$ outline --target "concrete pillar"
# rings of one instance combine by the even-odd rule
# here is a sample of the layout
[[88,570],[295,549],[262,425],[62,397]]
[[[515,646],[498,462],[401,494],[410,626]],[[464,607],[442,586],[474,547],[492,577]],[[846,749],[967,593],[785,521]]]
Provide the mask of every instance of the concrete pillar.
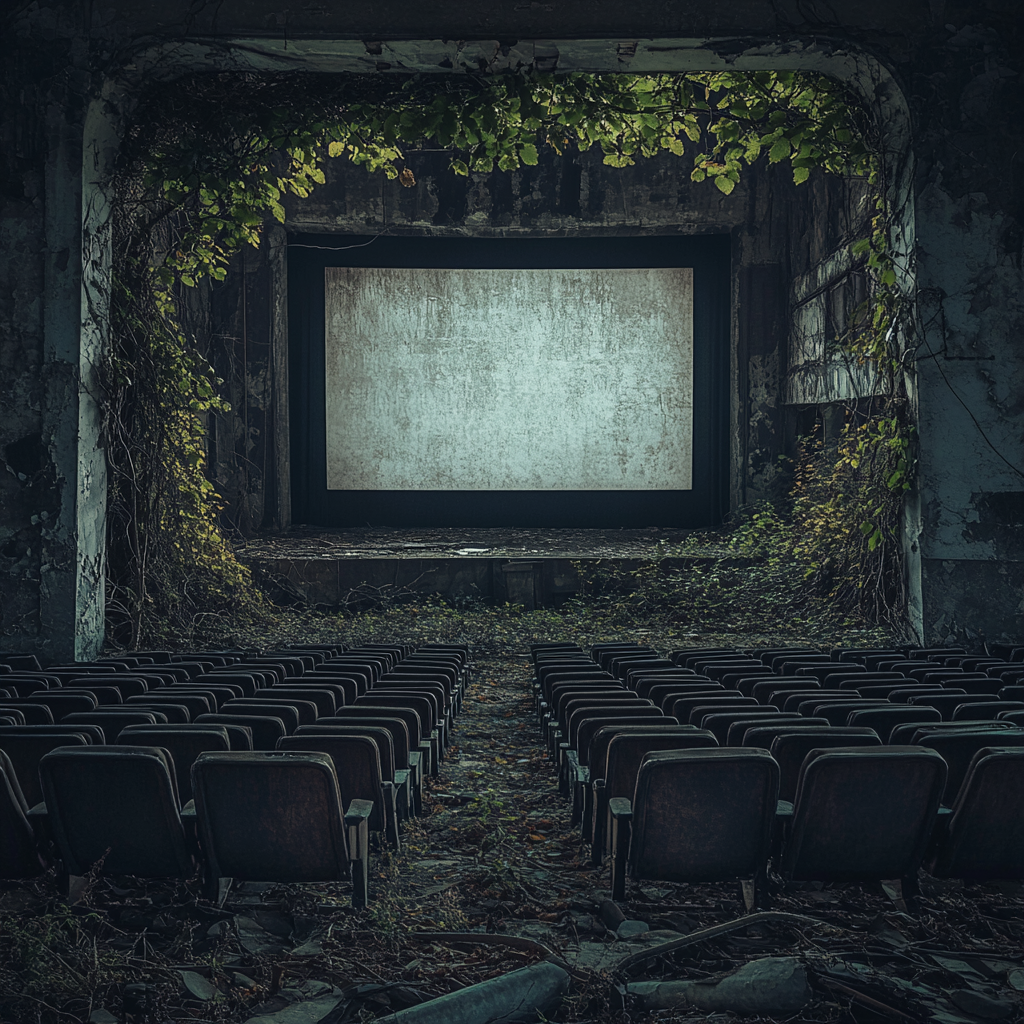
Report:
[[[100,653],[104,637],[106,500],[107,481],[98,375],[109,289],[105,280],[109,270],[108,212],[100,187],[104,166],[100,156],[103,116],[99,105],[75,112],[73,104],[48,107],[48,152],[45,170],[45,227],[46,239],[42,437],[52,468],[60,506],[43,528],[40,573],[40,615],[39,654],[59,660],[88,660]],[[88,265],[88,282],[82,270]]]

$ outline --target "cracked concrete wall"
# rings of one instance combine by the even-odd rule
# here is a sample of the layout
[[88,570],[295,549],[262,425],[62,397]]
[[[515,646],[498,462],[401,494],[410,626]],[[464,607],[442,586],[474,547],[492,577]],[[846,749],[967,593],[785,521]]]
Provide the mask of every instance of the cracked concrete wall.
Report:
[[846,220],[834,212],[845,208],[846,181],[817,174],[804,186],[794,186],[789,168],[758,166],[746,172],[734,193],[726,198],[709,183],[690,182],[691,161],[664,154],[623,169],[608,168],[596,150],[561,159],[545,148],[538,166],[459,178],[450,172],[446,153],[409,153],[407,162],[417,182],[410,189],[336,160],[326,167],[327,182],[306,199],[287,199],[287,228],[294,233],[325,234],[388,233],[442,237],[544,237],[731,234],[733,242],[733,290],[737,300],[732,331],[733,381],[731,508],[779,494],[779,459],[784,443],[784,411],[780,392],[785,366],[788,277],[805,269],[848,233]]
[[0,133],[0,408],[0,453],[4,459],[0,492],[0,649],[35,651],[57,661],[95,655],[103,638],[105,464],[100,447],[98,407],[81,359],[91,360],[88,343],[83,348],[82,273],[84,252],[82,231],[83,147],[90,80],[75,73],[75,21],[61,11],[40,13],[36,27],[6,58],[0,80],[4,116]]
[[[218,68],[351,71],[498,69],[524,61],[548,70],[648,71],[718,67],[804,67],[836,75],[896,120],[904,96],[911,122],[895,124],[897,135],[911,130],[917,188],[905,227],[917,229],[918,247],[906,254],[921,287],[920,319],[923,335],[915,393],[920,419],[920,524],[911,544],[922,552],[924,621],[929,637],[1024,635],[1023,453],[1024,321],[1021,299],[1024,96],[1021,83],[1022,27],[1017,1],[871,0],[838,6],[791,0],[744,0],[712,6],[695,0],[643,0],[627,5],[591,0],[546,3],[382,0],[375,5],[318,5],[279,0],[138,4],[131,0],[71,1],[7,7],[2,28],[18,35],[2,68],[4,153],[0,171],[0,390],[4,413],[0,429],[5,465],[22,465],[0,485],[2,609],[0,646],[85,655],[100,642],[98,573],[102,570],[102,463],[94,409],[82,381],[91,368],[88,347],[82,348],[83,170],[87,99],[111,79],[130,90],[139,77]],[[756,353],[757,338],[741,331],[736,322],[733,501],[737,504],[770,485],[765,436],[775,430],[785,369],[773,353]],[[786,265],[781,244],[768,244],[736,235],[736,264],[750,269],[734,281],[737,310],[756,308],[772,334],[787,315],[773,300],[779,282],[812,269]],[[580,214],[610,227],[618,216],[664,230],[657,189],[631,186],[628,174],[617,188],[580,190]],[[491,215],[476,199],[439,187],[396,199],[390,210],[437,230],[473,214]],[[572,212],[540,209],[531,176],[507,183],[503,231],[525,224],[554,231]],[[384,206],[367,195],[342,213],[363,226],[378,222]],[[738,198],[736,222],[713,221],[728,231],[759,213]]]
[[933,33],[912,78],[913,102],[921,114],[917,135],[917,215],[921,332],[918,366],[922,531],[921,540],[926,629],[930,638],[1024,637],[1024,274],[1022,268],[1024,229],[1024,21],[1009,7],[994,6],[1004,17],[981,19],[977,10],[950,7],[948,22]]

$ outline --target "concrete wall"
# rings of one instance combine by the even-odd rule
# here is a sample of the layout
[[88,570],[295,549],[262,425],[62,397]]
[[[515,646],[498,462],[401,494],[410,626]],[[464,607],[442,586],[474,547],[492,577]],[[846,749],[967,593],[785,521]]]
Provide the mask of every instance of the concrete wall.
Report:
[[[9,46],[2,71],[4,152],[0,214],[0,322],[3,376],[2,452],[11,470],[0,489],[3,646],[73,654],[93,651],[100,639],[103,480],[88,323],[102,294],[103,256],[94,251],[97,225],[84,232],[104,170],[96,144],[115,117],[110,108],[89,124],[90,97],[125,103],[141,77],[215,68],[356,71],[492,69],[531,63],[547,70],[649,71],[709,67],[798,67],[819,69],[846,81],[881,115],[907,282],[921,285],[916,392],[920,423],[920,516],[911,529],[910,549],[921,556],[923,624],[930,638],[956,633],[1021,636],[1024,605],[1024,428],[1024,309],[1021,302],[1024,103],[1022,25],[1016,0],[992,0],[984,5],[938,0],[824,5],[752,0],[710,6],[693,0],[642,0],[628,5],[572,0],[557,5],[388,0],[373,5],[324,7],[279,0],[236,0],[200,7],[182,1],[22,5],[4,14]],[[426,172],[423,186],[399,197],[386,189],[346,189],[345,205],[330,210],[335,231],[363,230],[389,216],[433,230],[565,230],[588,222],[607,230],[727,230],[746,223],[734,236],[737,297],[733,501],[748,500],[768,487],[786,365],[781,354],[788,312],[776,297],[806,267],[788,266],[785,243],[797,226],[759,189],[744,188],[711,213],[678,201],[690,195],[681,163],[600,178],[586,161],[461,185]],[[281,521],[286,499],[269,494],[283,475],[275,432],[287,426],[280,395],[269,394],[267,429],[230,434],[229,442],[259,467],[277,462],[278,473],[261,475],[264,507],[246,511],[250,525]],[[476,198],[493,187],[505,190],[493,205]],[[281,310],[280,292],[266,300]]]
[[783,452],[785,432],[784,388],[790,310],[787,286],[792,275],[805,272],[849,236],[859,207],[847,197],[848,185],[840,179],[815,174],[807,185],[794,187],[788,168],[760,166],[748,172],[728,198],[708,183],[690,182],[691,161],[666,154],[620,170],[604,166],[600,153],[591,151],[562,160],[542,149],[540,165],[509,173],[473,174],[467,180],[450,174],[447,154],[411,153],[407,159],[417,181],[412,189],[381,180],[338,160],[327,164],[327,182],[305,200],[289,199],[286,227],[294,233],[339,234],[338,245],[345,245],[344,235],[387,233],[447,237],[580,237],[730,234],[733,248],[732,407],[730,415],[730,505],[735,507],[779,494],[779,455]]

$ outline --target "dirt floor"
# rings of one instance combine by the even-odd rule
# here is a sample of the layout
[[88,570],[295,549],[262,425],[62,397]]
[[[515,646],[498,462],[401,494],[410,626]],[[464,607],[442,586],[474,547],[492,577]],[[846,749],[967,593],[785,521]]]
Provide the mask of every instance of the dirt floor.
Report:
[[[805,885],[776,899],[781,918],[747,924],[739,885],[632,884],[621,909],[636,937],[624,940],[608,927],[609,871],[592,867],[557,790],[553,766],[539,746],[526,657],[520,653],[478,655],[472,685],[440,775],[428,783],[427,815],[406,825],[401,853],[375,856],[369,908],[354,912],[345,885],[236,885],[221,907],[198,899],[195,883],[161,884],[122,878],[85,879],[70,907],[58,900],[51,879],[11,886],[0,897],[0,1021],[84,1021],[260,1021],[266,1024],[363,1021],[548,958],[570,970],[574,988],[558,1017],[569,1022],[739,1020],[732,1014],[683,1009],[644,1011],[621,988],[631,979],[705,979],[763,957],[797,957],[808,973],[813,999],[802,1011],[743,1019],[827,1022],[1021,1020],[1024,982],[1024,901],[1020,884],[927,883],[918,915],[906,914],[897,891],[880,885]],[[626,957],[717,924],[737,922],[735,930],[647,960],[627,972],[618,967]]]

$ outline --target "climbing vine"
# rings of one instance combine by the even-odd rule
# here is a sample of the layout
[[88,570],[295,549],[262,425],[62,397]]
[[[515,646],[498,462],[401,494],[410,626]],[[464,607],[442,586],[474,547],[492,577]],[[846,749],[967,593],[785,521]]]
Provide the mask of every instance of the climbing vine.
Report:
[[[893,582],[898,576],[898,505],[912,473],[902,379],[904,303],[892,254],[876,125],[838,83],[817,74],[716,72],[642,76],[574,74],[351,76],[212,74],[161,84],[139,101],[125,142],[116,189],[116,285],[112,331],[116,344],[108,376],[114,481],[111,547],[113,610],[126,642],[138,643],[168,617],[178,621],[223,608],[259,610],[249,573],[235,558],[216,521],[222,502],[205,475],[206,416],[227,409],[197,338],[184,328],[195,294],[226,276],[232,256],[246,245],[258,245],[267,220],[284,221],[287,196],[305,197],[324,180],[324,161],[340,158],[411,187],[415,182],[403,153],[427,144],[451,151],[451,173],[465,175],[537,164],[543,145],[560,154],[598,148],[608,166],[623,167],[666,151],[692,160],[691,177],[731,194],[745,168],[757,162],[788,163],[798,185],[816,169],[866,180],[875,204],[870,230],[852,249],[874,278],[872,294],[843,343],[849,359],[874,364],[885,379],[871,415],[851,424],[836,447],[806,447],[797,471],[788,544],[837,595],[880,614],[895,606]],[[852,599],[867,581],[879,600]]]

